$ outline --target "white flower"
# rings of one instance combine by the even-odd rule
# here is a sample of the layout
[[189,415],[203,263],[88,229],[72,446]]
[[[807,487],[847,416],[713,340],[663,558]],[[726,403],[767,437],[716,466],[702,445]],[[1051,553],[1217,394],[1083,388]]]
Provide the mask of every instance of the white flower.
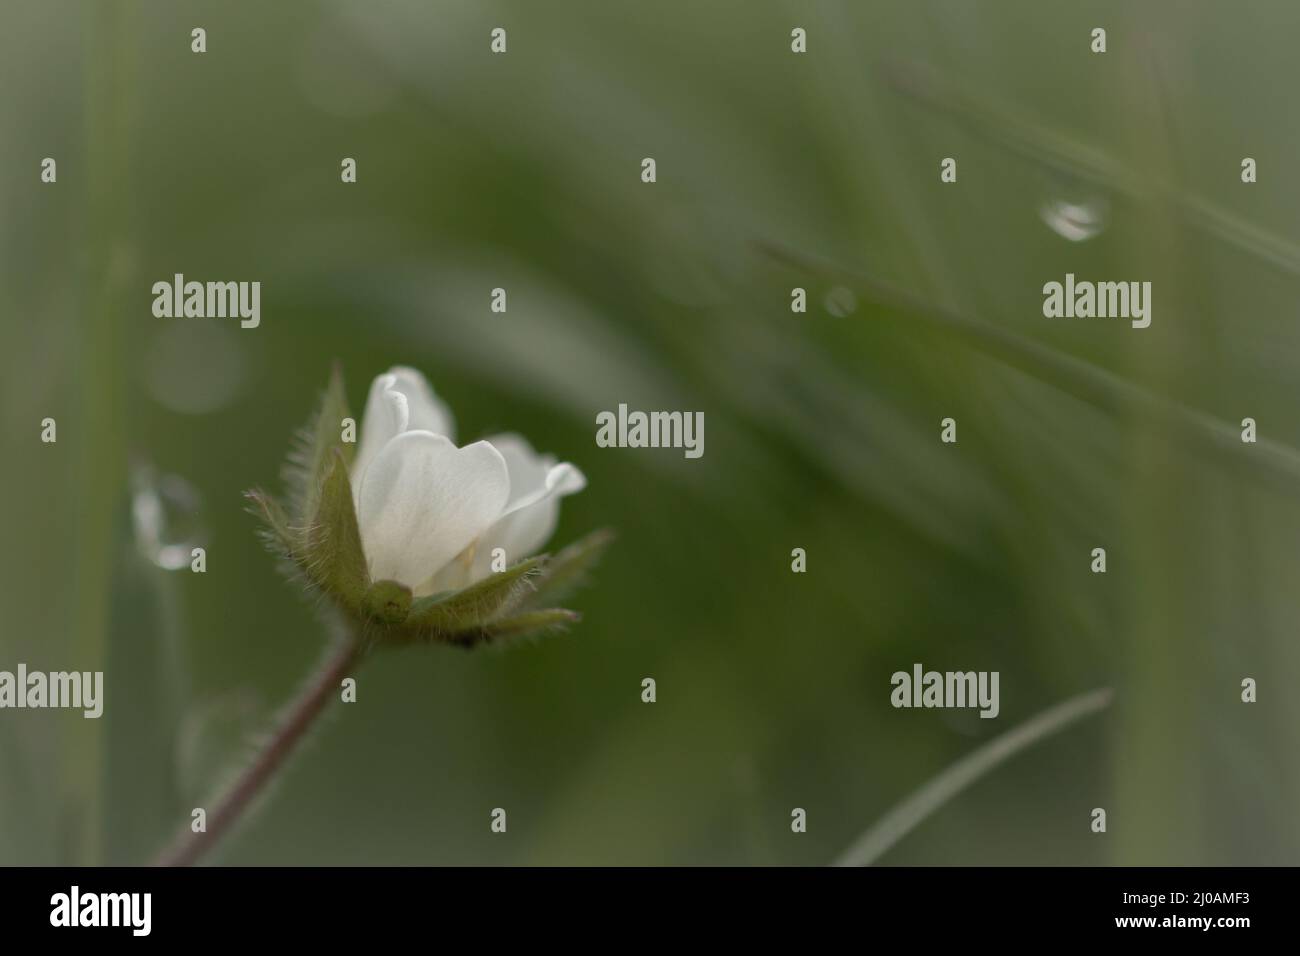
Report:
[[394,580],[410,588],[417,597],[465,586],[490,575],[493,549],[503,548],[508,565],[536,554],[553,532],[558,519],[559,497],[583,490],[587,481],[576,467],[536,453],[523,437],[508,433],[459,448],[454,443],[454,418],[420,373],[410,368],[396,367],[376,378],[370,389],[351,477],[361,541],[372,580]]

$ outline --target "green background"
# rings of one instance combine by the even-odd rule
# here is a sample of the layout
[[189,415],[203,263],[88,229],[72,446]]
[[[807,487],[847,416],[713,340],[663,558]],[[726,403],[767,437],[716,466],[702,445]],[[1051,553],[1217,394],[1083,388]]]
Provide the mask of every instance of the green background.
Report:
[[[278,488],[279,462],[338,358],[358,411],[371,378],[394,363],[420,367],[455,410],[463,440],[508,427],[584,469],[591,486],[564,503],[556,546],[605,525],[620,537],[575,606],[586,618],[572,633],[499,652],[424,647],[379,655],[360,673],[358,703],[335,707],[253,817],[211,859],[230,864],[822,864],[942,768],[1047,706],[1100,685],[1116,688],[1114,706],[993,770],[891,850],[884,863],[1272,864],[1300,862],[1296,620],[1300,617],[1300,409],[1296,400],[1300,125],[1293,120],[1300,7],[1288,2],[451,2],[7,2],[0,6],[0,429],[0,668],[105,670],[106,713],[98,722],[71,711],[0,711],[0,863],[144,862],[210,793],[317,659],[324,637],[315,613],[277,576],[240,495],[253,484]],[[912,666],[1001,671],[1001,715],[891,708],[889,675]],[[595,447],[595,413],[618,406],[704,411],[706,455]],[[179,272],[192,279],[262,281],[262,325],[152,317],[150,286]],[[1069,272],[1082,279],[1152,281],[1153,324],[1042,318],[1041,286]],[[207,574],[163,570],[132,516],[132,498],[175,486],[184,480],[202,504],[169,508],[168,541],[207,544]],[[1097,234],[1076,243],[1060,222],[1082,209]],[[939,183],[939,159],[958,158],[958,183]],[[1260,444],[1237,440],[1244,416],[1258,420]],[[940,444],[939,420],[957,419],[959,443]],[[491,808],[508,810],[508,834],[489,833]],[[1242,156],[1258,159],[1259,183],[1240,182]],[[509,53],[489,53],[494,26],[508,29]],[[508,289],[508,314],[488,311],[494,286]],[[791,314],[792,287],[808,289],[809,313]],[[1089,52],[1092,27],[1108,29],[1108,53]],[[1092,548],[1108,549],[1108,573],[1089,573]],[[1090,833],[1091,808],[1108,809],[1108,833]],[[340,183],[342,157],[357,158],[359,182]],[[1239,702],[1245,676],[1259,680],[1259,703]],[[808,30],[808,54],[790,52],[792,27]],[[39,182],[43,157],[58,159],[57,184]],[[43,417],[58,419],[57,444],[39,442]],[[808,573],[790,573],[791,548],[807,549]],[[791,833],[791,808],[808,810],[808,833]],[[658,183],[639,181],[644,156],[658,160]],[[208,53],[189,51],[193,27],[206,28]],[[658,681],[658,703],[639,700],[645,676]],[[890,305],[877,282],[907,292]]]

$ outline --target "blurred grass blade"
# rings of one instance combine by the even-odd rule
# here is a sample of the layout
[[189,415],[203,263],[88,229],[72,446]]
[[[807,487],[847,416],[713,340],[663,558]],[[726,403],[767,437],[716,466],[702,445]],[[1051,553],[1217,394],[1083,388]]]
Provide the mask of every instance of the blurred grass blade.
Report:
[[1114,695],[1110,688],[1101,688],[1066,700],[994,739],[949,767],[887,813],[857,839],[833,865],[840,866],[869,866],[937,809],[958,793],[1006,760],[1035,743],[1062,730],[1081,719],[1106,708]]
[[776,260],[852,285],[860,297],[888,311],[959,336],[966,344],[1113,415],[1139,410],[1156,422],[1218,454],[1226,463],[1251,465],[1258,475],[1276,480],[1286,493],[1295,494],[1300,478],[1300,451],[1259,436],[1247,457],[1241,455],[1242,444],[1238,427],[1150,391],[1096,365],[1008,330],[939,306],[888,283],[836,265],[821,262],[772,243],[760,241],[757,246]]
[[1132,174],[1129,167],[1100,150],[1021,117],[991,101],[970,94],[971,85],[948,82],[936,72],[915,62],[885,67],[884,76],[891,89],[966,126],[969,130],[1031,161],[1107,189],[1129,201],[1147,203],[1154,199],[1169,204],[1188,222],[1213,236],[1293,275],[1300,275],[1300,245],[1254,224],[1206,200],[1188,194],[1167,183]]

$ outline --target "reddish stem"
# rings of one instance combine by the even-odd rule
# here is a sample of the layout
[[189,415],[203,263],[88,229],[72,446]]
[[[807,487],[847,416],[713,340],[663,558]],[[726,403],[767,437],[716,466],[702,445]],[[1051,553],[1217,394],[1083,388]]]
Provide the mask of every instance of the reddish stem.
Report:
[[251,763],[222,795],[207,815],[205,831],[196,833],[187,825],[151,864],[155,866],[184,866],[193,864],[220,839],[245,812],[265,785],[293,751],[306,732],[324,710],[332,695],[338,693],[342,679],[353,669],[360,657],[360,648],[355,640],[346,637],[328,656],[306,686],[284,713],[276,730]]

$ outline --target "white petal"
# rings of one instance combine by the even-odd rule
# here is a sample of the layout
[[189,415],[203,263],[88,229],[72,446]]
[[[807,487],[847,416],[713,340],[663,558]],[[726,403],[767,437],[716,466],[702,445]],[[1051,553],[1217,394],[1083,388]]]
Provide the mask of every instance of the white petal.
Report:
[[446,565],[430,579],[412,591],[415,596],[420,596],[461,590],[479,578],[473,576],[474,566],[477,562],[477,549],[473,553],[459,556]]
[[479,537],[500,516],[509,496],[509,480],[504,458],[489,443],[481,441],[458,450],[448,438],[425,431],[409,431],[399,435],[378,451],[362,476],[358,497],[358,524],[371,575],[374,580],[391,579],[415,588],[428,580]]
[[514,435],[492,437],[491,442],[502,454],[510,471],[511,493],[503,514],[481,537],[473,557],[472,581],[491,574],[492,551],[496,548],[504,548],[507,566],[538,553],[553,533],[558,522],[560,497],[581,491],[587,484],[580,470],[570,463],[555,464],[552,456],[537,456],[524,439]]
[[424,377],[413,369],[399,366],[377,377],[371,386],[362,420],[357,452],[351,474],[355,495],[365,471],[376,454],[397,435],[409,430],[425,430],[454,440],[454,426],[450,411],[434,394]]
[[509,471],[511,483],[511,494],[507,509],[519,501],[532,497],[544,490],[547,473],[555,463],[555,457],[548,455],[538,455],[526,439],[514,432],[491,436],[487,439],[502,455]]
[[409,418],[407,429],[428,431],[455,441],[454,419],[447,405],[437,397],[426,378],[415,369],[403,366],[395,366],[387,373],[395,379],[393,389],[406,397],[409,410]]

